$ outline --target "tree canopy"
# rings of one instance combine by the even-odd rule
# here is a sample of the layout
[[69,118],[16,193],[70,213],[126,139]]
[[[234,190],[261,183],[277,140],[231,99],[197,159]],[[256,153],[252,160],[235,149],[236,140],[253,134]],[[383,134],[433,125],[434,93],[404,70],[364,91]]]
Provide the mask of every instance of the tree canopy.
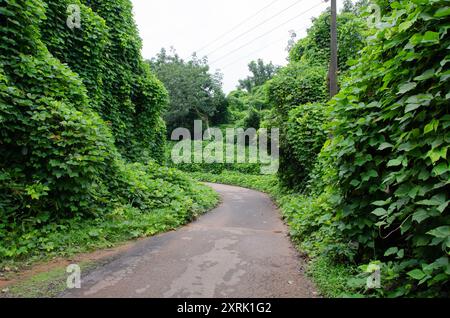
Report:
[[168,90],[170,99],[169,105],[163,114],[168,127],[169,133],[174,129],[181,127],[192,129],[194,120],[200,119],[208,126],[226,121],[228,104],[225,95],[222,90],[222,75],[217,72],[212,74],[206,60],[197,58],[194,54],[189,61],[185,61],[179,57],[175,51],[169,53],[163,48],[158,55],[149,62],[152,69]]
[[271,62],[266,65],[262,59],[258,59],[257,61],[252,61],[248,64],[248,68],[251,73],[251,75],[244,79],[239,80],[239,84],[238,88],[245,90],[250,93],[252,92],[254,88],[258,87],[263,85],[275,75],[279,68],[279,67],[275,65]]

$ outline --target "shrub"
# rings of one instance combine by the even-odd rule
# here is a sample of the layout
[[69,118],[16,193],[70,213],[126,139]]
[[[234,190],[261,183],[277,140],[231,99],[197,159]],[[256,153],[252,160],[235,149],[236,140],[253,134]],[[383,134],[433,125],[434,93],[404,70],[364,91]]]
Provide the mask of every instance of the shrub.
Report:
[[448,256],[450,244],[450,217],[448,213],[448,200],[449,166],[448,152],[450,136],[448,107],[449,101],[449,53],[448,21],[450,12],[447,1],[436,0],[432,1],[379,1],[383,15],[383,23],[361,55],[352,70],[352,79],[334,101],[336,124],[333,143],[334,160],[337,164],[339,181],[343,194],[343,202],[338,213],[338,229],[345,240],[354,242],[358,245],[357,257],[360,262],[383,261],[385,274],[384,289],[379,293],[389,296],[448,296],[450,270]]
[[286,67],[281,69],[274,78],[267,83],[267,94],[269,102],[272,106],[276,108],[279,114],[280,121],[286,120],[291,109],[299,105],[310,103],[326,101],[328,97],[326,82],[326,68],[323,66],[309,65],[308,62],[295,62],[290,64]]
[[309,104],[296,107],[289,112],[289,118],[287,122],[284,126],[283,132],[285,137],[281,146],[284,154],[281,158],[280,163],[282,167],[279,172],[279,176],[282,183],[292,189],[302,191],[304,190],[319,153],[328,136],[323,126],[327,118],[325,106],[318,104]]
[[259,130],[260,126],[260,120],[261,122],[260,113],[256,110],[257,109],[251,108],[246,116],[243,121],[243,128],[246,130],[250,128],[252,128],[256,130]]

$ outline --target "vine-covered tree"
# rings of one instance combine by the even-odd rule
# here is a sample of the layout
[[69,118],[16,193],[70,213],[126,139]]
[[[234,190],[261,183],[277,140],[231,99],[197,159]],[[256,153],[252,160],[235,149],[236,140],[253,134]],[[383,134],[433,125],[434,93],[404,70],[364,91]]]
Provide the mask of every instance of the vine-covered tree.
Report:
[[[304,139],[299,139],[295,133],[302,118],[308,118],[306,109],[303,105],[313,103],[317,109],[317,103],[325,103],[329,98],[327,86],[327,74],[330,56],[330,10],[327,10],[315,19],[305,38],[298,41],[291,50],[289,56],[290,63],[281,69],[266,85],[268,103],[274,109],[273,114],[274,119],[272,124],[281,129],[280,144],[280,166],[279,177],[282,184],[286,187],[304,191],[311,168],[311,162],[306,162],[297,149],[305,147],[306,152],[311,153],[309,143],[304,143]],[[356,7],[347,2],[345,10],[338,15],[338,31],[340,79],[349,68],[348,61],[356,57],[358,52],[364,47],[365,40],[364,33],[367,28],[364,20],[351,11]],[[316,145],[314,149],[315,154],[319,153],[321,147]],[[311,110],[314,115],[319,115],[320,110]],[[319,120],[315,120],[316,128],[320,129]],[[303,111],[297,111],[299,106]],[[315,161],[315,155],[310,160]]]

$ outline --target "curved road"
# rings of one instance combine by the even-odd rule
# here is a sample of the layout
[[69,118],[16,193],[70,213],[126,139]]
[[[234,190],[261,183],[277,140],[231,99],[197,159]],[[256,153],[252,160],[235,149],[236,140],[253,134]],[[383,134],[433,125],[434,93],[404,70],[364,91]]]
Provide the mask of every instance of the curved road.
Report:
[[211,212],[201,217],[195,222],[177,231],[163,234],[138,242],[135,246],[82,277],[82,289],[64,292],[61,297],[172,297],[205,298],[217,297],[232,298],[313,297],[315,288],[302,273],[302,262],[287,235],[287,228],[283,223],[278,211],[268,196],[259,192],[237,187],[213,184],[208,184],[221,194],[222,204]]

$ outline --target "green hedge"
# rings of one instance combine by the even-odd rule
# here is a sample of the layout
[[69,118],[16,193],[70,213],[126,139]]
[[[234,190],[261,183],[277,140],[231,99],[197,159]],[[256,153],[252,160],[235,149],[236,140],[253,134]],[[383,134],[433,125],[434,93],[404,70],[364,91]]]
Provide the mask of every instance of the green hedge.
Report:
[[352,79],[334,101],[336,123],[332,151],[337,166],[338,184],[343,193],[343,201],[336,216],[338,229],[344,240],[354,242],[355,258],[360,262],[381,261],[383,265],[383,289],[378,292],[386,296],[448,296],[450,272],[449,258],[450,238],[450,216],[448,212],[449,179],[450,175],[448,151],[450,139],[450,119],[449,110],[450,72],[449,1],[441,0],[426,1],[415,0],[391,2],[377,1],[382,9],[383,19],[379,29],[373,36],[351,71]]
[[282,166],[279,173],[280,182],[291,189],[299,191],[304,191],[309,180],[310,175],[316,162],[317,157],[328,137],[324,124],[328,119],[326,106],[320,104],[307,104],[296,107],[289,112],[289,118],[285,124],[283,132],[284,138],[282,146],[284,155],[281,159]]

